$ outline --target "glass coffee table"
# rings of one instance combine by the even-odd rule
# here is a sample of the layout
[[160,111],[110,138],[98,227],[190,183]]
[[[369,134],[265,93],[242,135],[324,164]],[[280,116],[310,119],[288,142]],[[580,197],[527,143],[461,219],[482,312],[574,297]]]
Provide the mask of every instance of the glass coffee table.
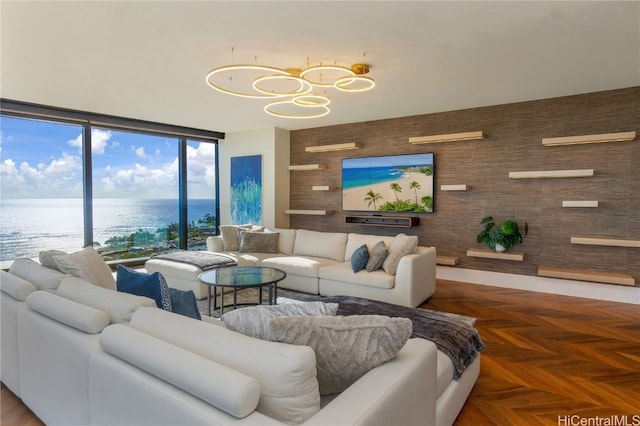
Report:
[[211,317],[212,309],[212,287],[213,289],[213,310],[217,310],[217,302],[216,291],[217,287],[221,287],[220,315],[224,314],[224,288],[233,288],[233,304],[228,306],[232,306],[237,309],[237,290],[247,288],[259,287],[259,298],[257,304],[262,304],[262,290],[264,286],[269,286],[269,294],[268,303],[271,305],[276,304],[277,298],[277,283],[283,280],[286,276],[285,272],[276,268],[252,266],[232,266],[209,270],[202,273],[198,276],[199,281],[208,286],[208,313]]

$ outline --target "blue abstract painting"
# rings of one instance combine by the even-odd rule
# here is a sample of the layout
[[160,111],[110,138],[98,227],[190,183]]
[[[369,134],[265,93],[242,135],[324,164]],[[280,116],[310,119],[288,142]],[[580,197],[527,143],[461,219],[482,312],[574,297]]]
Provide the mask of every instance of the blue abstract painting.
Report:
[[231,212],[232,224],[262,224],[262,155],[254,155],[253,156],[231,157]]

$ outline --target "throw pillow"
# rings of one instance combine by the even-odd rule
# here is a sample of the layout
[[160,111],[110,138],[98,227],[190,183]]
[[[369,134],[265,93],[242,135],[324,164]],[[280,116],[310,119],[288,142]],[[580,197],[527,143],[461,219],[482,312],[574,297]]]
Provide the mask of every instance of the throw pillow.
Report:
[[138,272],[123,265],[118,265],[117,272],[117,291],[123,292],[140,296],[144,296],[153,299],[158,307],[165,310],[172,311],[171,299],[168,286],[163,276],[158,271],[151,274]]
[[356,273],[364,269],[366,266],[370,257],[368,249],[365,243],[361,246],[355,250],[351,257],[351,263],[353,272]]
[[389,254],[383,262],[382,267],[387,274],[395,276],[400,259],[404,256],[414,252],[418,243],[418,236],[408,236],[404,234],[398,234],[391,242],[388,250]]
[[251,226],[252,225],[248,224],[244,225],[222,225],[218,227],[222,235],[223,242],[223,246],[225,251],[235,251],[239,250],[239,229],[251,230]]
[[59,250],[49,250],[47,251],[43,251],[39,253],[39,263],[44,266],[50,269],[59,270],[54,258],[54,256],[59,255],[65,255],[69,253]]
[[248,336],[264,339],[268,339],[268,328],[269,320],[276,317],[285,316],[300,316],[335,315],[339,305],[336,303],[326,303],[315,301],[314,302],[294,303],[288,303],[280,305],[261,305],[238,309],[223,314],[221,318],[228,329],[241,333]]
[[316,354],[317,376],[321,395],[327,395],[341,392],[370,370],[394,358],[399,350],[405,345],[412,332],[412,321],[407,318],[393,318],[377,315],[356,315],[352,316],[304,316],[280,317],[271,319],[268,324],[270,340],[292,344],[312,346]]
[[194,292],[192,290],[184,291],[173,288],[169,288],[171,302],[172,312],[196,319],[201,321],[201,315],[199,310]]
[[82,250],[71,254],[61,254],[52,256],[58,270],[62,272],[84,280],[95,285],[115,291],[116,285],[111,269],[93,247],[89,246]]
[[273,232],[268,232],[268,233],[257,231],[250,231],[240,230],[240,244],[239,251],[242,253],[278,253],[279,241],[279,233]]
[[385,243],[382,241],[378,241],[372,248],[370,252],[370,256],[365,267],[367,272],[371,272],[379,269],[388,255],[388,252]]

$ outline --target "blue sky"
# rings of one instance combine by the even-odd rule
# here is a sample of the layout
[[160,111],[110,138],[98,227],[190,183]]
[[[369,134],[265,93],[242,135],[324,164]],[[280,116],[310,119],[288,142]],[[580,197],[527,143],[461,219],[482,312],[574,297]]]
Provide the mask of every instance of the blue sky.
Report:
[[[82,198],[82,128],[78,126],[5,117],[0,117],[0,186],[3,198]],[[93,193],[95,198],[177,198],[177,143],[175,139],[142,134],[93,128],[92,133]],[[212,198],[215,189],[214,172],[214,144],[189,142],[187,151],[188,171],[188,193],[190,198]]]

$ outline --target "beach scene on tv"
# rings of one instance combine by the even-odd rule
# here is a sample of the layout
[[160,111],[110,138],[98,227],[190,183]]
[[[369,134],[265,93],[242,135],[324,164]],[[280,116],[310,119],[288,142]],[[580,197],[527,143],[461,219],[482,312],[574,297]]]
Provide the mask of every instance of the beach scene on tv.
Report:
[[343,159],[342,174],[343,210],[360,211],[391,212],[433,212],[433,180],[434,170],[433,153],[401,155]]

